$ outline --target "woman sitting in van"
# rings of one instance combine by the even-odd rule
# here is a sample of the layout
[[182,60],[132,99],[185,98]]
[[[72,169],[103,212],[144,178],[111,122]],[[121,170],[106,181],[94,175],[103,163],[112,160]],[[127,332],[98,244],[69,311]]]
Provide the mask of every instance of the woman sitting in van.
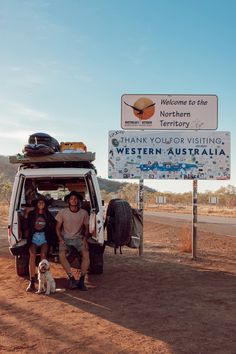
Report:
[[26,291],[31,292],[35,291],[35,264],[37,249],[40,248],[40,259],[46,259],[48,251],[50,244],[50,240],[54,232],[55,228],[55,221],[52,215],[48,210],[47,205],[47,201],[44,196],[39,196],[38,199],[33,202],[35,209],[29,212],[28,217],[28,241],[30,258],[29,261],[29,266],[30,282],[26,290]]

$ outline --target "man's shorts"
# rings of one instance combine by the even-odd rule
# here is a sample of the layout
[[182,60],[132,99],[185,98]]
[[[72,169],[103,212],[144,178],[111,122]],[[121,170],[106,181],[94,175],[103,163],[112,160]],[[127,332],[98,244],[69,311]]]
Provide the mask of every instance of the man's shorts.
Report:
[[83,250],[83,236],[80,237],[76,239],[64,239],[65,243],[66,244],[59,243],[59,252],[63,251],[70,252],[72,245],[80,254]]
[[48,241],[46,241],[45,233],[43,232],[35,232],[33,235],[32,239],[32,243],[36,245],[37,246],[41,246]]

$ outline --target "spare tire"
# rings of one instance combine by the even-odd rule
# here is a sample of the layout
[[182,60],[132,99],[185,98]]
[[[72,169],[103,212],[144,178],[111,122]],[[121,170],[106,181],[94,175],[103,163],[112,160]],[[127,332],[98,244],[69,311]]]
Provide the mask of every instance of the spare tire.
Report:
[[116,248],[126,245],[130,242],[131,237],[132,219],[132,208],[126,200],[118,199],[114,199],[109,202],[107,210],[106,218],[107,234],[107,240],[106,245]]
[[103,255],[105,246],[98,244],[93,243],[89,243],[89,250],[90,260],[89,273],[92,274],[102,274],[103,272]]

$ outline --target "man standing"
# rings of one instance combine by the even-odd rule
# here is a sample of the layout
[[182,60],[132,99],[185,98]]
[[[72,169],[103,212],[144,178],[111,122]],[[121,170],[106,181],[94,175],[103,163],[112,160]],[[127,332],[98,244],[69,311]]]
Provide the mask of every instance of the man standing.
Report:
[[[88,247],[87,238],[89,234],[89,216],[87,211],[81,208],[81,203],[83,199],[81,195],[77,191],[73,191],[64,199],[68,201],[69,207],[59,211],[55,218],[57,222],[56,229],[57,236],[59,240],[59,258],[62,265],[68,276],[70,289],[74,289],[77,288],[83,291],[88,290],[84,282],[85,278],[89,265],[89,251]],[[70,250],[72,245],[82,256],[81,269],[81,273],[79,281],[75,280],[75,279],[72,273],[71,267],[66,257],[66,252]]]

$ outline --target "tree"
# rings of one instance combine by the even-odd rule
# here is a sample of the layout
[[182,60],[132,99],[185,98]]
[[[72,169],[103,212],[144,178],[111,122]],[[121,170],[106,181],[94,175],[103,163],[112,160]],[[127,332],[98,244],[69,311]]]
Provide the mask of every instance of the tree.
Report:
[[0,175],[0,195],[1,201],[6,202],[9,204],[10,203],[10,199],[12,190],[12,185],[11,181],[7,179],[2,175]]

